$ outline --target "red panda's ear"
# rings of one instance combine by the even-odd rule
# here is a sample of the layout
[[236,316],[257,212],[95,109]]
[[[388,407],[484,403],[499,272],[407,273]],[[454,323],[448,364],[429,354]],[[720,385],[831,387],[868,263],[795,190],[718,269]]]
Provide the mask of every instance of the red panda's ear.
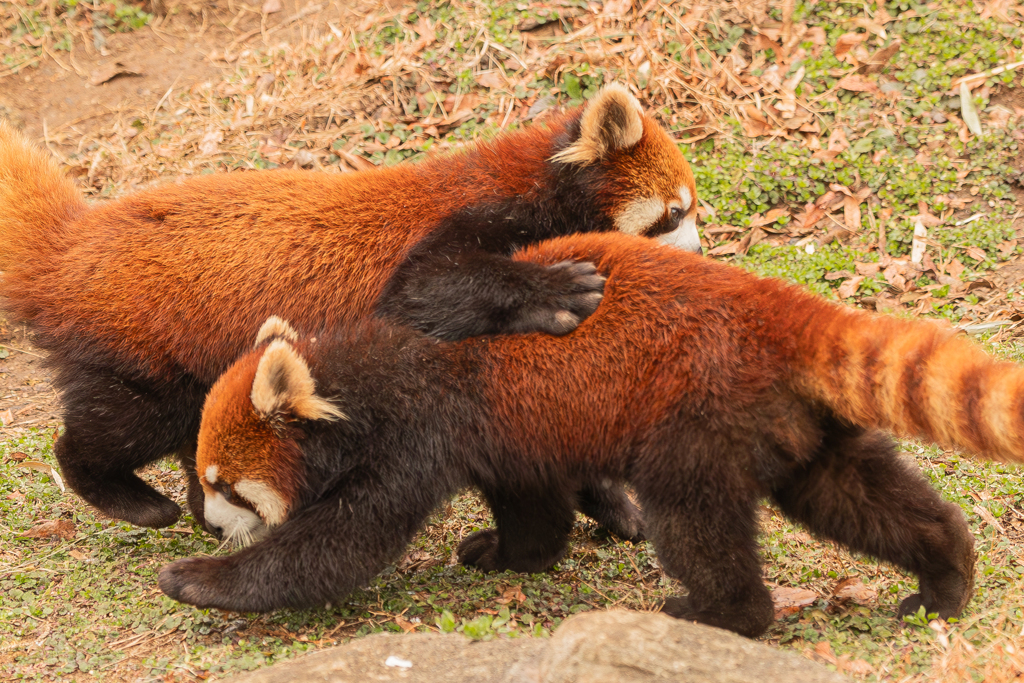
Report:
[[265,341],[273,337],[280,337],[293,342],[298,340],[298,333],[291,326],[288,322],[277,316],[272,315],[266,321],[259,330],[256,337],[255,347],[259,346]]
[[289,417],[311,420],[347,419],[346,415],[324,398],[316,394],[314,381],[307,365],[294,348],[285,339],[277,339],[270,343],[259,362],[249,398],[257,412],[264,418]]
[[623,85],[609,84],[602,89],[588,104],[582,116],[579,138],[566,148],[552,157],[553,161],[582,165],[588,165],[599,161],[615,150],[632,147],[641,139],[643,132],[642,108],[634,96]]

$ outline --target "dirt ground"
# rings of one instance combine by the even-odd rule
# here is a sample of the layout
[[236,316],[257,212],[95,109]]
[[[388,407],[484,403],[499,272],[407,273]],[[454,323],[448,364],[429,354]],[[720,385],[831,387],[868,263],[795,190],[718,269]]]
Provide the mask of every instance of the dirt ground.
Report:
[[[220,74],[228,66],[217,58],[250,47],[306,39],[310,26],[321,26],[365,15],[364,5],[377,6],[382,3],[299,0],[273,0],[281,9],[267,15],[260,11],[260,3],[247,4],[238,0],[167,0],[158,4],[165,11],[140,30],[106,35],[100,52],[92,41],[79,41],[71,53],[51,53],[38,66],[0,79],[0,114],[10,117],[30,138],[38,139],[65,128],[84,134],[100,127],[106,118],[128,109],[152,111],[176,90],[184,90]],[[404,2],[396,0],[388,5],[400,6]]]
[[23,427],[53,425],[59,424],[58,397],[51,384],[51,373],[44,365],[44,354],[32,345],[32,335],[23,327],[10,325],[0,316],[0,345],[8,354],[0,360],[0,423],[0,439],[6,439],[20,432]]

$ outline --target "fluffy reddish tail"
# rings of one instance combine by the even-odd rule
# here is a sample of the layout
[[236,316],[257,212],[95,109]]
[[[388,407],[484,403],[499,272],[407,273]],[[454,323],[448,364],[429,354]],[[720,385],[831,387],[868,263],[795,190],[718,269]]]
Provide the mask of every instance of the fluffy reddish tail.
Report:
[[31,268],[34,261],[41,257],[45,258],[64,251],[65,226],[87,209],[79,192],[50,155],[32,146],[6,122],[0,120],[0,269],[9,274]]
[[874,315],[824,304],[811,313],[800,339],[794,368],[796,383],[804,393],[828,405],[840,416],[858,425],[884,428],[902,436],[918,437],[948,447],[959,447],[988,459],[1024,462],[1024,369],[1012,363],[997,361],[962,336],[929,321],[914,321]]

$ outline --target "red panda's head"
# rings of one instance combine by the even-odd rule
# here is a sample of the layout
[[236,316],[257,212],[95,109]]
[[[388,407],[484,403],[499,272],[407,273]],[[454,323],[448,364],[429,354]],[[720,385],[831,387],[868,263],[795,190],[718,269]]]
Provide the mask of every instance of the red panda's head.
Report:
[[622,85],[610,84],[602,89],[586,106],[581,115],[579,137],[552,157],[553,161],[581,166],[601,166],[607,181],[601,191],[602,199],[618,230],[628,234],[651,237],[660,236],[662,240],[688,251],[701,252],[696,223],[698,205],[694,177],[689,165],[673,141],[659,124],[644,114],[637,99]]
[[341,411],[316,393],[314,381],[304,360],[290,343],[298,336],[283,320],[271,316],[257,335],[257,349],[236,361],[215,383],[205,401],[199,435],[197,455],[197,473],[205,494],[204,514],[208,526],[226,541],[236,545],[246,545],[265,536],[272,528],[284,522],[294,508],[304,474],[299,439],[302,435],[295,425],[300,420],[335,419],[346,417]]

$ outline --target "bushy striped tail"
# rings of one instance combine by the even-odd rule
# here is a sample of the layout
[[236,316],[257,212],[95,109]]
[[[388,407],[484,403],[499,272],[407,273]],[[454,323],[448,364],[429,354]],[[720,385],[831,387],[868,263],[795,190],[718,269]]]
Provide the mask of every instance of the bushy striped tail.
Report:
[[6,122],[0,120],[0,269],[7,273],[29,267],[39,255],[51,256],[64,250],[65,227],[88,208],[73,183],[67,178],[51,155],[30,145],[25,138]]
[[911,321],[827,305],[812,314],[800,338],[794,379],[802,392],[826,404],[840,416],[856,424],[887,429],[899,435],[916,437],[945,446],[962,448],[987,459],[1024,462],[1024,369],[1013,363],[997,361],[961,335],[928,321]]

